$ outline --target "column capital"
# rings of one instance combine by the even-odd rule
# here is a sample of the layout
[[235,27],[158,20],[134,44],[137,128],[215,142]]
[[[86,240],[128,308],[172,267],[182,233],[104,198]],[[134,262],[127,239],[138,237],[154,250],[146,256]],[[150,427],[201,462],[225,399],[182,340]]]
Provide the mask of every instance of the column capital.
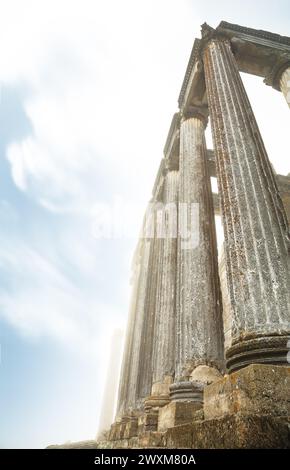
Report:
[[208,120],[208,116],[209,112],[208,111],[208,107],[204,106],[188,106],[187,108],[182,111],[182,118],[181,122],[193,118],[200,119],[203,123],[205,128],[207,126]]
[[211,26],[204,22],[201,26],[201,34],[202,38],[200,42],[200,46],[199,51],[201,59],[203,60],[203,58],[204,52],[207,46],[212,42],[223,42],[228,43],[232,50],[232,45],[230,39],[221,32],[216,29],[212,28]]
[[281,56],[277,62],[276,62],[271,71],[265,78],[264,81],[265,84],[272,87],[278,91],[281,91],[281,79],[284,72],[289,68],[290,68],[290,54],[286,54],[282,56]]

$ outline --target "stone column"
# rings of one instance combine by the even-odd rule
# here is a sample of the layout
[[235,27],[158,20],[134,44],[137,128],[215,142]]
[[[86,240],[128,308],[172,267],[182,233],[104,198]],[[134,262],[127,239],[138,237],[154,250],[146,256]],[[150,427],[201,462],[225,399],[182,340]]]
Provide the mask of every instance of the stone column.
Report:
[[222,217],[225,235],[225,250],[227,275],[232,315],[232,346],[226,353],[228,369],[231,371],[252,363],[261,362],[275,364],[286,364],[287,346],[290,330],[289,236],[288,226],[284,210],[270,163],[232,52],[230,42],[216,37],[204,37],[203,56],[209,106],[217,164],[217,175],[222,207]]
[[[192,422],[196,413],[203,405],[203,390],[206,385],[220,378],[220,373],[217,369],[223,369],[223,334],[221,300],[219,284],[216,240],[214,214],[210,180],[207,163],[207,152],[204,133],[207,120],[207,112],[200,108],[194,108],[183,114],[180,132],[179,184],[177,276],[175,381],[170,387],[170,403],[159,409],[158,424],[158,430],[162,431],[170,427]],[[195,221],[192,225],[191,215],[195,215]],[[190,234],[185,233],[185,226]]]
[[137,382],[137,388],[136,388],[138,408],[142,409],[143,405],[144,399],[149,396],[151,392],[153,373],[153,348],[155,340],[155,328],[156,306],[157,297],[161,280],[162,266],[162,258],[163,240],[157,236],[157,227],[159,210],[158,203],[154,206],[153,213],[155,222],[154,233],[154,237],[150,240],[151,246],[148,270],[144,310],[143,323],[141,327],[141,339]]
[[130,410],[135,409],[137,404],[136,395],[136,387],[138,372],[141,337],[141,332],[143,321],[145,299],[148,271],[151,241],[140,238],[134,258],[133,269],[133,285],[130,308],[123,355],[118,394],[117,417],[119,419]]
[[280,80],[280,87],[281,91],[283,94],[289,107],[290,107],[290,67],[288,67],[282,74]]
[[173,381],[175,366],[175,333],[176,291],[177,243],[177,207],[178,185],[178,171],[167,171],[165,178],[163,190],[163,206],[160,212],[161,218],[159,226],[162,230],[160,244],[160,253],[162,259],[158,261],[159,267],[159,275],[156,287],[155,321],[153,349],[153,381],[151,395],[146,401],[146,406],[157,407],[162,406],[169,402],[169,386]]
[[[213,204],[210,180],[207,164],[207,152],[204,133],[207,120],[207,113],[201,108],[192,108],[182,118],[180,133],[180,153],[179,218],[178,259],[177,310],[176,343],[176,380],[181,380],[189,376],[196,367],[200,365],[215,366],[220,369],[223,365],[223,335],[221,301],[218,272],[217,250]],[[199,225],[197,229],[198,240],[196,246],[186,242],[181,232],[185,225],[185,219],[190,222],[190,216],[194,211],[192,204],[198,204],[198,211]]]

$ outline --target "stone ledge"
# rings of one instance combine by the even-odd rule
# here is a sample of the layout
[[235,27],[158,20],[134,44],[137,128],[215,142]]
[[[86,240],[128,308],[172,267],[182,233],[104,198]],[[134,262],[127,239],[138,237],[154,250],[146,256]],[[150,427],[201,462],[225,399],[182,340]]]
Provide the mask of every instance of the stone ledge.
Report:
[[169,448],[217,449],[233,449],[276,448],[290,449],[290,429],[289,422],[280,418],[275,418],[266,415],[262,416],[256,415],[244,416],[246,415],[236,414],[210,420],[196,422],[190,425],[177,426],[168,430],[165,435],[164,440],[164,447]]
[[290,367],[254,364],[231,374],[204,388],[204,413],[205,419],[212,419],[239,412],[248,415],[254,414],[261,415],[270,415],[273,417],[280,417],[290,416]]

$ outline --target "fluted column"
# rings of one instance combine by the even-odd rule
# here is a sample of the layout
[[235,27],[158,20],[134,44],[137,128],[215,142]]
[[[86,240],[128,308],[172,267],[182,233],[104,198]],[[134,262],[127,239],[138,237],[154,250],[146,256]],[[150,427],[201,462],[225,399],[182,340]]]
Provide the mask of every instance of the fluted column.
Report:
[[150,242],[151,248],[149,258],[147,281],[145,296],[143,323],[141,327],[141,338],[139,360],[136,391],[138,408],[142,408],[144,400],[151,392],[153,373],[153,347],[155,340],[155,321],[157,296],[160,290],[159,288],[161,280],[162,266],[162,259],[163,239],[158,237],[158,219],[160,211],[157,202],[153,208],[154,222],[154,235]]
[[174,360],[175,356],[175,328],[176,296],[176,278],[177,256],[177,208],[178,186],[178,171],[168,171],[165,177],[164,190],[163,189],[164,212],[163,216],[164,226],[164,237],[162,240],[163,247],[162,254],[162,268],[160,271],[161,276],[156,303],[155,331],[154,346],[153,375],[153,384],[169,382],[169,377],[173,378],[174,374],[175,364]]
[[282,74],[280,81],[280,87],[281,91],[283,94],[289,107],[290,107],[290,67],[288,67]]
[[227,275],[232,315],[232,347],[226,352],[228,368],[233,370],[254,362],[277,363],[285,363],[287,351],[286,346],[290,331],[289,235],[285,212],[280,198],[272,169],[250,104],[239,73],[229,41],[217,38],[206,39],[203,55],[208,98],[217,165],[217,174],[222,206],[222,215],[225,237],[225,250]]
[[148,274],[150,251],[152,248],[151,240],[144,239],[140,239],[138,243],[137,252],[135,256],[133,274],[133,287],[131,297],[131,301],[125,341],[119,385],[117,411],[117,417],[119,418],[128,411],[136,408],[137,402],[136,393],[140,351],[141,343],[141,335],[144,318],[144,307],[146,300],[146,289]]
[[[179,212],[178,266],[177,305],[176,345],[176,376],[177,380],[189,375],[197,365],[214,365],[221,368],[223,361],[223,335],[221,305],[218,272],[217,251],[213,205],[210,181],[207,165],[207,153],[204,134],[206,119],[203,109],[195,108],[182,119],[180,133],[180,157]],[[198,204],[199,219],[198,236],[199,240],[196,246],[190,243],[186,243],[180,232],[185,227],[185,218],[189,223],[195,207],[191,204]]]

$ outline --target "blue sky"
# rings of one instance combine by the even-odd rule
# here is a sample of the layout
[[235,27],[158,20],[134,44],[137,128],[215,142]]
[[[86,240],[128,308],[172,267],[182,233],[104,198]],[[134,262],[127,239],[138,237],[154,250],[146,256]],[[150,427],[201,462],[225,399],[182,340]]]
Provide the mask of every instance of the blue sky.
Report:
[[[0,1],[0,331],[1,353],[0,376],[0,447],[43,447],[52,443],[92,438],[96,433],[112,329],[125,326],[129,299],[130,264],[146,202],[149,198],[172,115],[177,110],[177,99],[194,38],[199,35],[200,24],[206,21],[214,27],[222,20],[290,35],[289,3],[285,1],[259,1],[131,0],[21,1]],[[290,114],[281,94],[264,85],[261,79],[243,76],[272,162],[279,173],[290,173],[288,141]],[[116,201],[136,205],[133,220],[132,237],[106,240],[96,238],[93,231],[101,203],[111,207]]]

